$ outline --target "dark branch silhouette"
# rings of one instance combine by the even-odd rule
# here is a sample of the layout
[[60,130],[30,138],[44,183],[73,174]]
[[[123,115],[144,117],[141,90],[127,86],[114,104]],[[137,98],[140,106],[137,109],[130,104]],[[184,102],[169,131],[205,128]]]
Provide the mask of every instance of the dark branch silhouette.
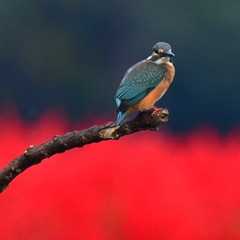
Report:
[[42,160],[50,157],[57,153],[62,153],[73,148],[78,147],[82,147],[85,145],[102,141],[107,140],[119,139],[123,136],[137,132],[143,130],[157,130],[159,125],[168,121],[169,114],[167,109],[162,109],[152,115],[152,111],[149,111],[138,114],[135,118],[131,119],[127,119],[122,125],[117,128],[113,122],[111,122],[104,125],[96,126],[84,130],[69,132],[62,136],[58,135],[55,136],[50,140],[38,146],[30,145],[23,154],[18,157],[8,164],[5,168],[0,171],[0,193],[7,188],[9,184],[14,178],[33,165],[40,163]]

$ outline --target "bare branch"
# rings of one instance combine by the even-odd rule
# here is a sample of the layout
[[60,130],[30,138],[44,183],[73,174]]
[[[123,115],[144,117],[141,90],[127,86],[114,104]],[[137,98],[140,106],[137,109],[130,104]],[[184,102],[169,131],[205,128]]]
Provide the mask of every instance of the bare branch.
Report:
[[31,146],[21,155],[8,164],[5,168],[0,171],[0,193],[7,188],[9,184],[14,178],[33,165],[40,163],[42,160],[50,157],[57,153],[62,153],[73,148],[78,147],[82,147],[87,144],[95,143],[100,141],[118,139],[123,136],[139,131],[144,130],[157,130],[159,125],[168,121],[169,114],[167,109],[162,109],[153,115],[151,111],[144,112],[140,114],[133,119],[129,119],[124,122],[121,126],[117,127],[111,122],[104,125],[98,126],[94,126],[88,129],[66,133],[66,134],[61,136],[59,135],[55,136],[50,140],[38,146]]

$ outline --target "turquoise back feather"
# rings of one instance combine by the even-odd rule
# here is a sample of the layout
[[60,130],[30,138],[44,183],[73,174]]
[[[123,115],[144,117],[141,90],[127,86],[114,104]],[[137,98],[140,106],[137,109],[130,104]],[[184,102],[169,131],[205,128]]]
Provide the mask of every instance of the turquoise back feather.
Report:
[[163,64],[159,65],[151,61],[145,60],[135,65],[128,70],[121,83],[117,91],[116,95],[117,111],[122,112],[126,111],[131,106],[139,102],[148,95],[148,93],[154,89],[164,78],[167,71]]

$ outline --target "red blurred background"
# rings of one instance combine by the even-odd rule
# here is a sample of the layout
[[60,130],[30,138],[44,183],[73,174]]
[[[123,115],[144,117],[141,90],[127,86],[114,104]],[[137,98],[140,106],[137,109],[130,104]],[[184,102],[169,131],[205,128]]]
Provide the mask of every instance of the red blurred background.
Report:
[[[221,136],[211,128],[202,128],[189,133],[176,136],[166,132],[163,125],[158,132],[142,132],[127,136],[117,141],[108,141],[86,146],[56,155],[27,170],[15,179],[1,195],[0,202],[1,221],[0,226],[0,239],[7,240],[38,240],[42,239],[61,240],[65,239],[72,240],[78,239],[89,240],[184,240],[192,239],[231,240],[240,239],[240,157],[239,147],[240,139],[238,129],[226,136]],[[59,114],[48,112],[38,122],[32,123],[23,122],[17,115],[1,115],[0,126],[1,168],[23,152],[30,145],[37,145],[50,139],[53,135],[66,133],[68,131],[89,127],[99,121],[88,122],[84,121],[73,126]]]

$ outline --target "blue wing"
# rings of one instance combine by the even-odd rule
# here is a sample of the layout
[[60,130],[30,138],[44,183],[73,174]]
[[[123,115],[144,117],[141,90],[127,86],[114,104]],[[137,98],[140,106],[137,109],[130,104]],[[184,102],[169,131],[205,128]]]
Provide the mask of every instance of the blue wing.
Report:
[[147,96],[149,92],[153,90],[164,78],[167,71],[164,65],[159,65],[151,61],[143,60],[145,61],[140,62],[129,69],[123,79],[118,89],[115,97],[117,105],[117,111],[122,112],[126,111],[129,107],[137,103]]

